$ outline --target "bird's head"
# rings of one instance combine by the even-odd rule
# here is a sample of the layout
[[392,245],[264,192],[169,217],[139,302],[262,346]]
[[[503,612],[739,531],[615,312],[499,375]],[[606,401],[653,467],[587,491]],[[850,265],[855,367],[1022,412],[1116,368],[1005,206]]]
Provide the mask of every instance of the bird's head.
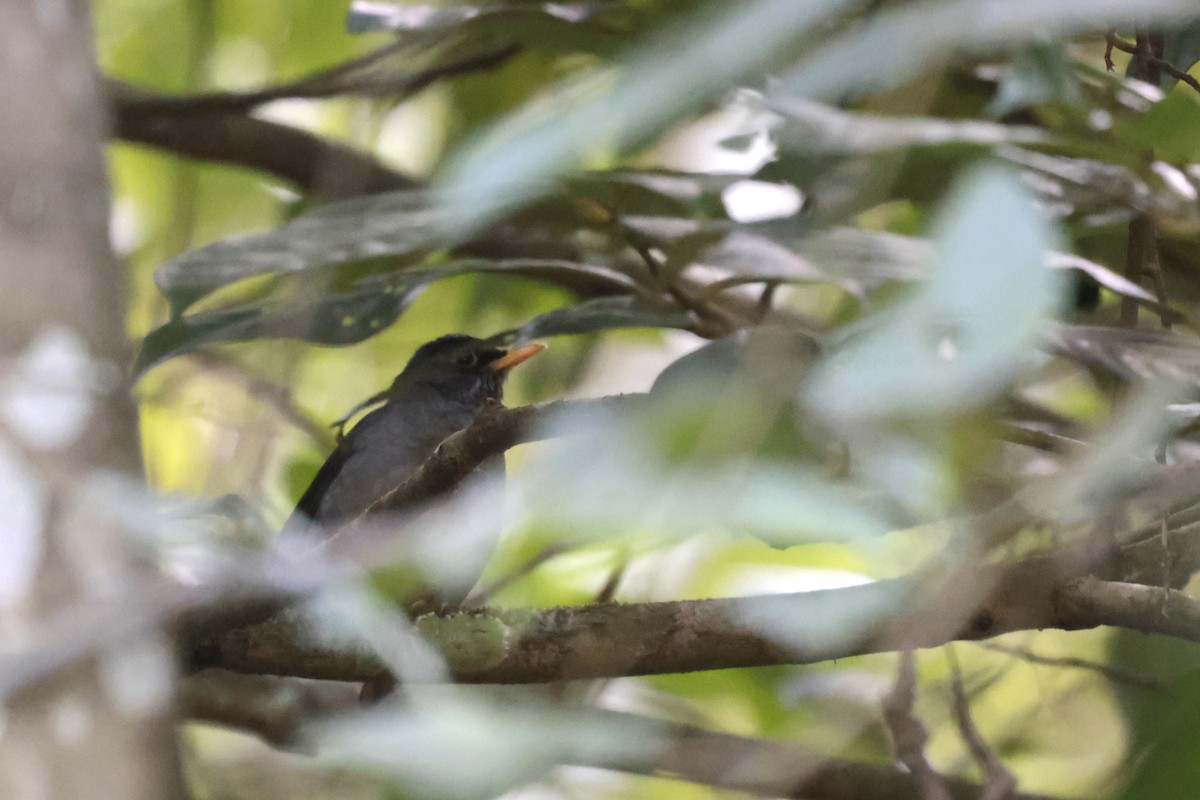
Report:
[[418,348],[393,386],[394,390],[406,385],[419,384],[432,387],[443,394],[481,405],[488,400],[499,401],[502,397],[503,384],[511,369],[547,347],[542,342],[534,342],[508,347],[462,334],[450,334],[427,343]]

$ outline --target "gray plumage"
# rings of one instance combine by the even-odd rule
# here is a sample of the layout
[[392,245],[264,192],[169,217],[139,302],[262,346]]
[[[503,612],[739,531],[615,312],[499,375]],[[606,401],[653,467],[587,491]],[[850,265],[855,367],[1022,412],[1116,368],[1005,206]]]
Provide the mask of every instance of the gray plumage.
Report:
[[[317,474],[298,504],[292,518],[304,517],[327,526],[346,521],[366,511],[370,505],[413,475],[444,439],[469,425],[488,402],[500,402],[507,369],[529,356],[525,355],[512,364],[496,367],[509,351],[470,336],[448,335],[420,347],[384,396],[384,405],[368,414],[345,437]],[[499,456],[496,467],[503,468],[503,459]]]

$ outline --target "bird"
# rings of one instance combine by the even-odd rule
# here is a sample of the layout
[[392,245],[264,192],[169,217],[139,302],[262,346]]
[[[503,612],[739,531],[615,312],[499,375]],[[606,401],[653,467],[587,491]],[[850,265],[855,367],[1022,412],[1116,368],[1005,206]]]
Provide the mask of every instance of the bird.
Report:
[[[469,426],[485,407],[502,402],[504,383],[511,369],[544,350],[545,343],[531,342],[505,348],[490,340],[450,333],[420,346],[388,389],[358,407],[383,402],[344,435],[306,489],[284,527],[286,531],[313,524],[319,525],[326,534],[367,512],[376,501],[414,475],[447,437]],[[497,468],[503,469],[503,456],[499,456]]]
[[[369,511],[373,504],[416,473],[446,438],[470,425],[485,407],[502,402],[504,384],[511,369],[547,348],[543,342],[530,342],[510,347],[462,334],[448,334],[420,346],[388,389],[354,408],[338,425],[364,408],[382,402],[381,406],[367,414],[347,433],[339,436],[338,445],[313,478],[283,529],[284,534],[316,524],[327,535]],[[397,568],[402,582],[408,582],[404,605],[413,616],[432,606],[442,609],[460,604],[464,597],[449,595],[446,585],[434,590],[418,575],[412,577],[402,565]],[[395,690],[397,680],[387,673],[364,683],[359,696],[364,703],[377,702]],[[467,563],[467,572],[481,572],[489,553],[455,553],[454,558]],[[503,454],[481,465],[477,471],[494,470],[503,476]],[[495,533],[499,535],[501,508],[496,509]]]

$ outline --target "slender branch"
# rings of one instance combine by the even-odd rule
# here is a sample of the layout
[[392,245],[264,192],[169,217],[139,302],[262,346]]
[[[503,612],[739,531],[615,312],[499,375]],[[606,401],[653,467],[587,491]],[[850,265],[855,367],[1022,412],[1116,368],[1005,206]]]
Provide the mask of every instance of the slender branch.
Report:
[[951,686],[955,718],[961,736],[984,775],[985,781],[980,800],[1008,800],[1014,796],[1018,785],[1016,778],[997,756],[975,725],[970,708],[970,702],[964,686],[960,665],[953,647],[947,646],[947,654],[951,669]]
[[[643,734],[647,741],[668,742],[669,746],[646,749],[644,758],[635,753],[579,760],[578,764],[635,774],[662,776],[767,797],[800,798],[815,800],[922,800],[919,787],[910,775],[890,767],[835,757],[793,743],[733,735],[622,712],[589,709],[578,712],[582,723],[591,719]],[[180,708],[186,717],[255,732],[269,742],[286,746],[300,741],[303,725],[328,714],[351,712],[360,704],[354,686],[298,679],[243,675],[211,669],[181,681]],[[976,800],[983,795],[980,785],[950,776],[946,780],[952,800]],[[1054,800],[1045,796],[1021,794],[1015,800]]]
[[531,558],[517,566],[471,594],[467,600],[467,604],[476,606],[485,605],[500,592],[522,578],[527,576],[543,564],[569,551],[568,547],[560,543],[555,542],[544,546]]
[[[882,765],[871,765],[827,755],[793,743],[758,739],[713,732],[694,726],[675,724],[664,727],[660,720],[648,720],[671,739],[673,744],[641,771],[633,764],[612,765],[621,771],[671,776],[707,785],[761,796],[821,800],[924,800],[921,782],[913,774]],[[980,785],[947,775],[943,780],[948,796],[953,800],[982,799],[984,790]],[[1013,800],[1049,800],[1038,795],[1015,794]]]
[[950,800],[950,794],[942,775],[935,770],[926,757],[924,751],[928,738],[927,730],[914,713],[916,681],[915,657],[912,650],[904,650],[899,653],[900,658],[895,681],[883,704],[883,714],[892,738],[895,758],[916,778],[920,786],[923,800]]
[[[1139,286],[1142,280],[1150,271],[1152,263],[1157,271],[1158,255],[1156,224],[1150,213],[1138,213],[1130,222],[1127,246],[1125,277]],[[1157,86],[1160,69],[1153,64],[1156,60],[1149,34],[1139,29],[1136,35],[1136,44],[1134,48],[1132,65],[1135,77],[1144,82]],[[1119,320],[1123,327],[1136,327],[1138,319],[1138,304],[1132,297],[1122,297]]]
[[[1130,221],[1127,245],[1125,277],[1139,286],[1143,277],[1147,272],[1149,262],[1157,260],[1156,228],[1153,218],[1145,213],[1139,213]],[[1119,318],[1121,326],[1131,328],[1137,325],[1139,305],[1133,297],[1122,297]]]
[[1053,657],[1041,655],[1026,648],[1010,646],[992,642],[976,642],[977,646],[995,652],[1005,654],[1032,664],[1062,668],[1087,670],[1100,674],[1114,682],[1149,689],[1162,689],[1162,682],[1148,676],[1112,667],[1108,665],[1074,657]]
[[292,83],[248,93],[219,93],[178,97],[156,95],[112,79],[106,80],[117,136],[128,141],[151,145],[191,157],[252,168],[274,174],[323,199],[329,200],[417,186],[415,180],[382,164],[371,154],[283,125],[249,115],[255,107],[282,98],[319,98],[351,93],[373,96],[409,97],[441,80],[499,66],[521,50],[515,45],[401,76],[355,76],[405,46],[393,42],[369,54]]
[[[1154,54],[1149,54],[1148,63],[1157,69],[1186,84],[1200,93],[1200,81],[1182,69]],[[1106,33],[1106,50],[1105,63],[1110,72],[1113,67],[1110,55],[1112,49],[1135,55],[1139,53],[1138,45],[1130,43],[1119,38],[1113,31]]]

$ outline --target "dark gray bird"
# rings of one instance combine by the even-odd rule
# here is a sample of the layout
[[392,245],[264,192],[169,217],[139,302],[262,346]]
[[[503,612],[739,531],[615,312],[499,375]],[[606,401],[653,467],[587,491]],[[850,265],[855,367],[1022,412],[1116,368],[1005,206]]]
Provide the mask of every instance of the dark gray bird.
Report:
[[298,503],[289,525],[299,517],[330,526],[356,517],[392,489],[400,485],[426,461],[445,438],[469,425],[488,402],[500,402],[508,371],[544,349],[546,345],[536,342],[505,349],[491,342],[455,333],[420,346],[388,390],[372,400],[382,400],[384,405],[368,414],[345,436],[324,464]]
[[[285,526],[285,532],[303,518],[333,528],[364,513],[376,501],[411,477],[447,437],[469,426],[488,402],[500,403],[508,371],[546,348],[544,344],[535,342],[509,348],[461,334],[443,336],[420,347],[388,389],[351,413],[381,400],[383,405],[368,414],[344,437],[316,475]],[[410,609],[437,603],[461,602],[462,596],[447,596],[444,586],[433,592],[419,577],[407,600]],[[375,701],[390,693],[396,684],[392,676],[386,674],[365,684],[360,695],[365,702]],[[455,553],[455,558],[466,562],[466,572],[481,569],[489,553]],[[497,456],[493,465],[485,463],[480,469],[503,468],[503,456]],[[500,508],[496,511],[496,534],[500,527]]]

